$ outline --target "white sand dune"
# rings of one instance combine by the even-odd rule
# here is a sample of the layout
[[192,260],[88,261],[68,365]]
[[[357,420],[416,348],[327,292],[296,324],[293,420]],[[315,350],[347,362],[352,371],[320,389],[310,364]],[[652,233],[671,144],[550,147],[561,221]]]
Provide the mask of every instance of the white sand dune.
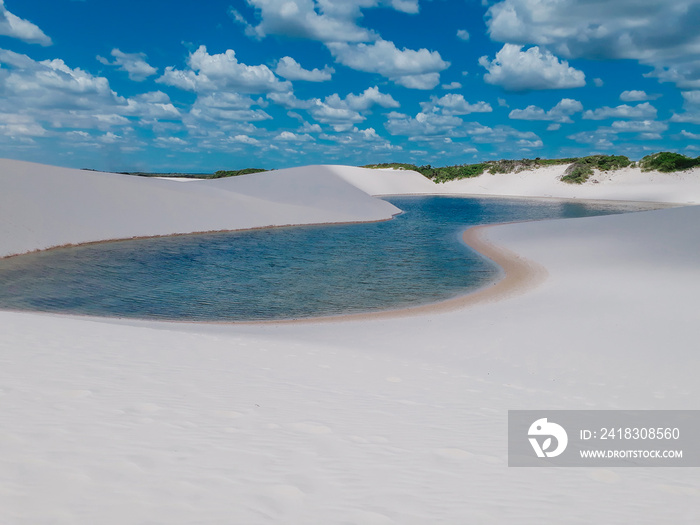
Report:
[[380,169],[348,172],[345,179],[371,195],[409,194],[458,194],[533,197],[543,197],[661,202],[681,204],[700,204],[700,168],[675,173],[643,172],[638,168],[628,168],[607,172],[596,171],[589,181],[582,185],[566,183],[560,180],[568,166],[562,165],[521,171],[517,173],[501,174],[484,173],[480,176],[436,184],[415,171]]
[[337,173],[359,169],[325,166],[281,170],[255,175],[184,184],[175,181],[52,167],[20,161],[0,160],[0,257],[56,246],[103,240],[219,230],[230,230],[294,224],[327,223],[385,220],[400,211],[387,202],[370,197],[341,178]]
[[[697,409],[700,396],[697,327],[700,323],[700,207],[693,206],[622,215],[495,226],[485,230],[488,240],[546,268],[547,279],[533,290],[454,311],[391,319],[276,325],[210,325],[129,321],[0,311],[0,523],[64,524],[213,523],[258,524],[492,524],[515,523],[696,524],[700,521],[700,474],[696,468],[524,469],[507,468],[506,430],[508,409]],[[657,180],[658,192],[631,183],[622,190],[599,191],[595,198],[617,198],[622,193],[661,201],[678,190]],[[61,226],[80,219],[48,199],[44,213],[56,223],[42,238],[50,245]],[[372,182],[365,173],[333,168],[342,178],[370,191]],[[289,181],[299,195],[295,205],[308,210],[310,189]],[[264,202],[284,202],[284,190],[269,187]],[[389,191],[405,183],[393,177],[375,184]],[[248,198],[255,188],[243,185],[230,191]],[[693,179],[683,176],[689,199],[695,199]],[[330,168],[308,168],[310,176],[327,176]],[[24,199],[31,200],[36,188],[27,187]],[[188,191],[205,183],[178,184]],[[90,219],[109,232],[97,214]],[[14,240],[4,233],[0,247]]]

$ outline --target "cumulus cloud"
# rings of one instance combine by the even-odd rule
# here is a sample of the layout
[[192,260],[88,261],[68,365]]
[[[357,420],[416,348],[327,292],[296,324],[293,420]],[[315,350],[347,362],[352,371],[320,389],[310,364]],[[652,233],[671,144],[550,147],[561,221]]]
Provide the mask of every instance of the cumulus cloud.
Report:
[[236,93],[213,93],[206,96],[199,96],[193,105],[186,120],[187,124],[194,123],[196,121],[223,123],[221,122],[256,122],[273,119],[272,117],[262,109],[253,109],[252,105],[260,105],[261,101],[254,101],[250,97],[246,97]]
[[134,97],[127,99],[127,106],[124,110],[125,114],[143,117],[171,119],[180,117],[180,112],[172,103],[168,95],[160,91],[156,91],[134,96]]
[[110,62],[105,58],[97,55],[97,60],[104,64],[117,67],[119,70],[127,72],[130,79],[136,81],[141,81],[157,73],[157,69],[149,65],[146,61],[146,55],[143,53],[124,53],[116,48],[111,51],[111,55],[115,58],[114,62]]
[[20,18],[8,11],[4,4],[4,0],[0,0],[0,35],[6,36],[22,40],[29,43],[35,43],[44,46],[48,46],[52,44],[51,39],[36,25],[26,20]]
[[441,87],[446,90],[451,90],[460,89],[462,88],[462,84],[460,82],[454,81],[448,84],[443,84]]
[[585,76],[583,72],[569,66],[568,61],[561,61],[549,51],[540,49],[537,45],[522,52],[522,46],[510,44],[505,44],[501,50],[497,53],[495,59],[491,60],[486,56],[479,58],[479,64],[489,72],[483,77],[487,83],[500,86],[509,91],[521,91],[570,88],[585,86]]
[[257,139],[244,134],[238,134],[230,138],[230,141],[243,144],[253,145],[257,145],[261,142]]
[[700,140],[700,134],[698,134],[686,131],[687,130],[682,130],[681,133],[682,137],[687,139],[696,140]]
[[374,40],[378,37],[375,32],[359,26],[357,22],[362,16],[362,9],[384,7],[411,14],[419,13],[418,0],[248,0],[248,4],[254,8],[260,20],[257,25],[250,24],[239,11],[232,8],[229,11],[230,16],[245,27],[248,35],[262,38],[268,35],[281,35],[296,38],[301,38],[325,42],[365,42]]
[[586,111],[583,115],[583,119],[595,120],[599,120],[615,118],[638,119],[656,119],[657,111],[650,103],[646,102],[635,106],[622,105],[612,108],[607,106],[593,110]]
[[274,138],[279,141],[292,142],[301,142],[314,141],[313,137],[307,134],[296,134],[292,132],[287,131],[283,131]]
[[288,91],[292,88],[288,81],[280,81],[266,65],[247,65],[238,61],[233,50],[229,49],[225,53],[210,55],[203,44],[195,52],[190,54],[187,60],[189,70],[178,70],[171,66],[167,67],[163,75],[155,81],[185,90],[197,92],[207,92],[232,90],[242,93],[265,93],[277,91]]
[[620,100],[624,102],[639,102],[658,99],[660,95],[648,95],[645,91],[637,90],[630,90],[628,91],[623,91],[620,96]]
[[548,111],[533,105],[531,105],[524,109],[515,109],[510,112],[509,118],[520,120],[531,120],[552,121],[560,123],[572,123],[571,115],[583,111],[583,107],[580,101],[567,98],[563,98],[558,104]]
[[700,90],[690,91],[682,92],[683,100],[684,98],[683,106],[685,110],[682,114],[674,114],[671,119],[672,122],[686,122],[700,124]]
[[4,136],[13,139],[21,139],[31,137],[39,137],[47,134],[47,130],[32,116],[24,114],[0,113],[0,132]]
[[364,44],[331,43],[327,45],[337,62],[353,69],[360,71],[379,74],[405,87],[416,89],[431,89],[439,84],[439,73],[450,66],[449,62],[444,61],[437,51],[430,51],[424,48],[419,50],[403,49],[399,50],[392,41],[379,40],[371,44]]
[[374,105],[378,105],[385,108],[397,108],[401,105],[389,94],[381,93],[378,87],[374,86],[366,89],[364,92],[358,95],[352,94],[348,94],[344,102],[352,109],[359,111],[365,111],[369,109]]
[[696,0],[675,0],[671,3],[652,0],[626,0],[581,2],[576,0],[502,0],[489,7],[486,18],[491,38],[497,41],[527,45],[534,44],[545,47],[566,58],[618,59],[632,59],[656,68],[652,74],[661,80],[675,82],[681,87],[700,87],[700,33],[696,30],[700,17],[700,3]]
[[434,113],[419,113],[414,117],[394,112],[389,114],[389,118],[384,126],[391,135],[404,135],[415,139],[420,137],[453,136],[457,133],[457,129],[464,123],[459,117]]
[[39,108],[92,109],[102,106],[119,104],[120,100],[111,89],[106,78],[94,76],[78,68],[70,68],[64,61],[59,59],[36,61],[27,56],[7,50],[0,50],[0,63],[9,66],[9,72],[4,78],[0,87],[5,98],[4,102],[14,107]]
[[598,130],[591,132],[581,132],[567,136],[567,138],[581,144],[590,144],[597,148],[604,150],[611,148],[615,145],[611,142],[609,132]]
[[461,94],[448,94],[439,98],[435,96],[431,97],[429,102],[422,102],[421,105],[423,112],[439,112],[445,115],[464,115],[474,113],[480,113],[493,112],[492,107],[488,103],[481,101],[474,104],[467,102]]
[[471,38],[469,32],[463,29],[459,29],[461,30],[458,30],[456,35],[458,39],[462,40],[463,41],[467,41]]
[[495,144],[502,143],[510,143],[515,140],[523,145],[528,144],[532,147],[539,147],[543,143],[538,136],[533,132],[522,132],[507,126],[497,126],[493,128],[475,123],[468,127],[467,134],[475,143]]
[[667,124],[658,121],[648,120],[643,120],[641,121],[616,121],[612,123],[611,131],[615,133],[657,133],[664,131],[668,128]]
[[335,69],[326,66],[321,70],[315,68],[312,70],[306,70],[295,60],[289,56],[285,56],[279,61],[275,70],[276,74],[291,81],[298,80],[314,82],[321,82],[330,80]]
[[346,131],[367,118],[360,113],[370,110],[374,105],[386,108],[399,108],[399,103],[390,95],[382,92],[375,86],[367,89],[358,95],[350,93],[343,99],[337,94],[329,95],[322,100],[318,98],[307,100],[298,99],[293,93],[271,93],[267,96],[269,100],[288,109],[305,109],[317,122],[330,125],[337,131]]
[[136,124],[155,127],[161,118],[174,124],[182,118],[180,111],[174,106],[167,94],[157,91],[126,97],[120,96],[112,90],[106,78],[94,75],[79,68],[73,68],[60,59],[36,61],[25,55],[0,49],[0,112],[3,116],[3,129],[5,137],[18,137],[22,135],[29,137],[50,136],[60,130],[62,137],[70,138],[72,147],[86,147],[102,145],[118,145],[119,149],[143,147],[143,143],[137,140],[132,128]]

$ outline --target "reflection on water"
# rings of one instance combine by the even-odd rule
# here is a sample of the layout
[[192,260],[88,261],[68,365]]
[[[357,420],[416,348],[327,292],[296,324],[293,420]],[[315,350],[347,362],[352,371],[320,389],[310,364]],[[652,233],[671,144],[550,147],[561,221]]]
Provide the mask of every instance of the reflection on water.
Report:
[[388,222],[329,226],[312,226],[122,241],[39,252],[0,261],[0,308],[125,317],[194,320],[250,320],[298,318],[398,308],[442,300],[471,291],[494,279],[499,269],[461,243],[461,232],[469,225],[525,220],[577,217],[615,213],[640,209],[632,205],[562,201],[430,196],[386,198],[405,212]]

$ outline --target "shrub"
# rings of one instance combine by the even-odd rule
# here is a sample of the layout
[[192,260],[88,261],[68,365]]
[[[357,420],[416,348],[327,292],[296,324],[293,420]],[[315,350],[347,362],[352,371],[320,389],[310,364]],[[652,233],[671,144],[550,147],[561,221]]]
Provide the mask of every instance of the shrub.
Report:
[[696,166],[700,166],[700,157],[694,159],[681,154],[669,152],[660,152],[645,157],[641,159],[640,164],[642,171],[650,171],[654,170],[666,173],[690,169]]
[[407,170],[411,170],[415,171],[418,167],[416,165],[405,163],[382,163],[378,164],[373,164],[362,166],[363,168],[376,169],[386,169]]
[[221,170],[217,171],[212,175],[209,178],[213,179],[229,177],[243,175],[254,173],[264,172],[268,170],[256,168],[247,168],[240,170]]
[[561,180],[565,182],[579,184],[586,182],[596,169],[603,171],[616,170],[630,165],[631,161],[626,156],[595,155],[576,159],[565,171],[565,173]]

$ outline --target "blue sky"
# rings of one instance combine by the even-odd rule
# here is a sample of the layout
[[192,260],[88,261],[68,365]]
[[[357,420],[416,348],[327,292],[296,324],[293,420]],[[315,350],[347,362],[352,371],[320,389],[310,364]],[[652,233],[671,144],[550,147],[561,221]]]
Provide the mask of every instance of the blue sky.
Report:
[[196,172],[253,167],[275,168],[317,163],[360,164],[389,161],[444,165],[503,158],[551,158],[615,152],[635,159],[664,149],[699,156],[700,141],[700,0],[323,0],[209,0],[203,1],[125,0],[0,0],[0,156],[80,168]]

